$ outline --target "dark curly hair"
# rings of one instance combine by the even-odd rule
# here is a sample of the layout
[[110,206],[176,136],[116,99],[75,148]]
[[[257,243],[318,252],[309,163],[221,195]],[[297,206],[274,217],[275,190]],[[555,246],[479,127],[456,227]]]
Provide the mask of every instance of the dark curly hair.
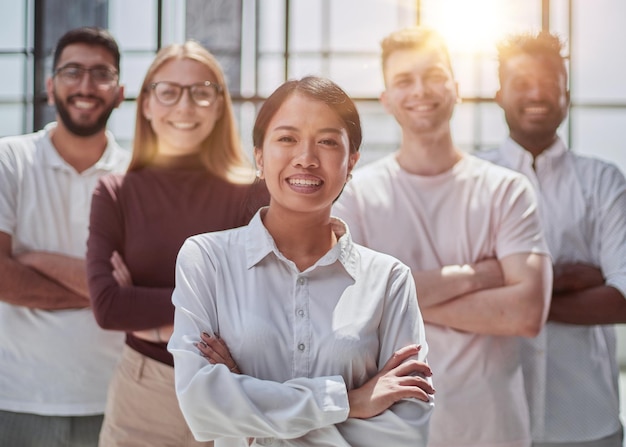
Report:
[[544,31],[534,32],[528,32],[510,35],[502,40],[497,44],[498,60],[499,64],[498,73],[501,84],[505,75],[504,70],[507,62],[512,58],[521,54],[527,54],[533,56],[541,56],[554,62],[556,66],[560,68],[567,78],[567,72],[565,64],[565,58],[561,54],[564,45],[561,39],[557,35]]

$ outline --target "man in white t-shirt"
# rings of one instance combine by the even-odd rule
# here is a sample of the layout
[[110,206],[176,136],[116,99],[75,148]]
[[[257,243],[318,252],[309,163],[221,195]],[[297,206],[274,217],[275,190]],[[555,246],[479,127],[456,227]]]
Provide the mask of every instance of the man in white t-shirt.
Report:
[[94,319],[87,290],[84,260],[92,191],[99,178],[111,172],[123,172],[128,164],[129,152],[118,146],[111,134],[105,130],[110,113],[123,101],[123,87],[119,85],[119,48],[108,31],[96,28],[80,28],[67,32],[59,41],[54,55],[53,74],[46,84],[49,103],[56,106],[57,122],[36,133],[0,139],[0,446],[96,446],[105,405],[108,383],[123,343],[122,334],[100,330]]
[[446,45],[437,33],[425,28],[410,28],[390,34],[382,43],[385,90],[381,96],[382,103],[402,127],[402,141],[398,151],[356,171],[335,206],[334,214],[346,221],[356,242],[397,257],[412,268],[418,290],[418,301],[424,317],[434,384],[437,391],[429,441],[430,447],[527,447],[531,444],[527,403],[523,385],[518,336],[532,337],[538,334],[546,318],[552,280],[551,264],[541,232],[534,193],[526,177],[461,152],[452,142],[450,121],[458,96]]
[[626,179],[616,166],[597,159],[581,156],[568,149],[556,133],[569,108],[569,95],[565,60],[561,55],[562,43],[557,36],[545,32],[512,35],[498,44],[500,89],[495,96],[504,113],[511,134],[499,149],[478,154],[496,163],[526,174],[538,193],[543,228],[554,265],[554,290],[547,323],[540,335],[523,343],[523,367],[529,402],[534,447],[622,447],[622,426],[619,415],[618,365],[616,355],[615,323],[626,323]]

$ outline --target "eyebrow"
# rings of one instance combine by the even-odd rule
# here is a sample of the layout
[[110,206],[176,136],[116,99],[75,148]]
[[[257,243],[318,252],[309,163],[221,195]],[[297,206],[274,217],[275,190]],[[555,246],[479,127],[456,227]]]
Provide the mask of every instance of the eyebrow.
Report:
[[[316,131],[319,133],[329,133],[342,134],[343,128],[323,128]],[[283,126],[278,126],[271,130],[276,131],[284,130],[291,131],[296,131],[296,133],[299,129],[293,126],[285,125],[281,125]]]

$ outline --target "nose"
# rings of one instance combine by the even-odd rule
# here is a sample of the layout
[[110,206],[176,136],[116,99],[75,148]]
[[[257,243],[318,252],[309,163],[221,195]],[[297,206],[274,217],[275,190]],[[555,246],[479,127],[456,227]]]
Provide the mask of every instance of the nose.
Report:
[[183,87],[180,95],[181,95],[179,99],[175,105],[177,106],[175,107],[183,107],[187,108],[194,107],[195,103],[192,97],[191,88],[190,86],[186,86],[184,87]]
[[80,80],[79,87],[81,92],[91,92],[98,89],[97,88],[97,87],[93,81],[91,76],[91,72],[87,71],[84,71]]
[[298,146],[293,161],[294,166],[298,167],[309,168],[319,167],[319,160],[317,154],[317,150],[316,145],[314,141],[302,141]]
[[428,83],[423,80],[422,78],[416,77],[413,81],[411,90],[414,95],[418,96],[422,96],[428,91],[429,87],[428,88]]
[[534,99],[539,99],[543,97],[546,93],[547,89],[545,84],[542,80],[536,79],[528,82],[528,86],[527,91],[528,96]]

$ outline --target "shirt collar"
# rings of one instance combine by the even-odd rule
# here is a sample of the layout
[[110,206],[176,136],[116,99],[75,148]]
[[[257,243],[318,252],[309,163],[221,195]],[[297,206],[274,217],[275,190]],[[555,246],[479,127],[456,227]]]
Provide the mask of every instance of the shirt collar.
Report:
[[[312,270],[319,266],[329,265],[339,261],[349,275],[355,280],[357,276],[358,264],[358,253],[350,235],[349,230],[345,222],[338,218],[331,217],[331,223],[332,229],[339,241],[333,247],[312,266],[308,270]],[[283,256],[277,248],[273,239],[263,224],[261,216],[268,207],[262,207],[254,216],[248,225],[248,229],[246,237],[246,268],[250,269],[271,253],[284,262],[294,264]]]
[[[45,144],[43,146],[43,153],[42,157],[44,164],[54,168],[69,170],[75,171],[60,155],[52,142],[50,134],[53,129],[57,126],[57,122],[50,122],[43,128]],[[83,172],[88,173],[101,170],[106,171],[111,171],[115,169],[119,166],[119,162],[114,155],[114,151],[118,146],[111,132],[106,130],[107,144],[105,150],[99,160],[92,166]]]
[[[531,167],[533,164],[533,159],[532,155],[509,136],[505,141],[501,149],[505,159],[509,160],[512,165],[511,167],[517,170],[520,170],[524,167]],[[555,160],[567,153],[567,147],[561,138],[557,137],[554,143],[540,154],[535,161],[535,165],[542,163],[547,163],[551,164]]]

